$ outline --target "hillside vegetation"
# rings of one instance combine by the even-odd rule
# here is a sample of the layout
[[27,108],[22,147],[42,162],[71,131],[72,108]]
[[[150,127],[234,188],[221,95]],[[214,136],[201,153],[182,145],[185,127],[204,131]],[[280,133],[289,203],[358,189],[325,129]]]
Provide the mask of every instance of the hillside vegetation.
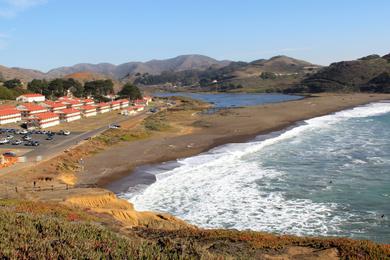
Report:
[[329,66],[322,69],[316,73],[306,78],[300,83],[289,89],[285,92],[308,92],[312,93],[342,91],[354,91],[373,92],[390,93],[390,79],[389,75],[390,71],[390,55],[386,55],[382,57],[378,55],[371,55],[357,60],[349,61],[345,61],[334,63]]
[[120,224],[112,220],[106,215],[95,215],[86,210],[48,203],[12,200],[0,200],[0,257],[4,259],[126,259],[212,259],[238,258],[283,259],[295,258],[301,259],[388,259],[390,255],[390,248],[365,241],[355,241],[347,239],[334,239],[300,238],[292,236],[278,236],[256,232],[241,232],[229,230],[207,230],[185,229],[173,231],[157,230],[146,228],[131,228],[119,230]]

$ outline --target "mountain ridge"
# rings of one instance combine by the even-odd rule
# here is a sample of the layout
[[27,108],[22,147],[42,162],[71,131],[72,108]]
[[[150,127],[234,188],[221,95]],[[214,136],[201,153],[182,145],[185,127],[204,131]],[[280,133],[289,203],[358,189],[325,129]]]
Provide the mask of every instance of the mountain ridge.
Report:
[[167,71],[174,72],[180,72],[190,70],[206,70],[210,68],[215,69],[226,67],[233,63],[247,64],[254,67],[259,66],[259,63],[263,62],[264,63],[282,59],[286,62],[293,63],[303,62],[305,64],[311,64],[311,63],[284,56],[276,56],[269,59],[260,59],[250,62],[236,62],[228,60],[218,60],[204,55],[192,54],[187,55],[181,55],[173,58],[165,59],[154,59],[144,62],[132,61],[116,65],[111,63],[105,62],[93,64],[94,63],[80,63],[70,66],[64,66],[52,69],[47,72],[46,73],[38,70],[15,67],[10,67],[0,66],[0,76],[6,79],[18,78],[24,81],[30,81],[33,79],[44,79],[61,78],[75,73],[88,72],[95,75],[100,74],[103,76],[117,80],[124,80],[133,79],[136,74],[146,74],[157,75]]

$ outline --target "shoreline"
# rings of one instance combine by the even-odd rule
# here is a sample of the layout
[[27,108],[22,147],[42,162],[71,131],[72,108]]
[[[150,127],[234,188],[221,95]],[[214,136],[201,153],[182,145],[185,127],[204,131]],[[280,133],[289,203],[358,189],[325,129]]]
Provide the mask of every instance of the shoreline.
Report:
[[[330,114],[343,110],[350,109],[359,106],[390,99],[390,95],[345,94],[322,95],[304,98],[296,101],[292,101],[241,108],[226,109],[229,111],[240,111],[237,113],[247,110],[267,110],[271,111],[276,107],[287,107],[296,105],[298,103],[298,107],[303,103],[313,103],[323,99],[339,97],[343,100],[354,96],[358,96],[362,99],[352,100],[351,105],[348,101],[343,104],[336,104],[326,108],[321,111],[310,111],[301,115],[289,115],[287,120],[283,120],[282,122],[274,123],[264,129],[251,129],[240,134],[235,133],[231,133],[219,135],[206,136],[207,142],[202,142],[196,147],[189,149],[183,145],[178,151],[171,153],[166,149],[158,154],[149,158],[133,163],[120,169],[116,168],[100,178],[97,179],[96,184],[100,187],[116,192],[116,189],[108,189],[117,182],[123,180],[132,175],[140,167],[155,166],[163,163],[176,161],[181,158],[185,158],[197,155],[203,153],[220,146],[231,143],[241,143],[250,141],[259,136],[269,134],[287,129],[305,120]],[[202,141],[199,136],[203,134],[208,135],[209,129],[202,129],[198,132],[191,133],[183,138],[183,141],[189,140],[194,141]],[[166,138],[159,138],[163,141],[170,140],[174,141],[175,136]],[[148,146],[147,141],[141,144]],[[228,123],[225,127],[229,127]]]

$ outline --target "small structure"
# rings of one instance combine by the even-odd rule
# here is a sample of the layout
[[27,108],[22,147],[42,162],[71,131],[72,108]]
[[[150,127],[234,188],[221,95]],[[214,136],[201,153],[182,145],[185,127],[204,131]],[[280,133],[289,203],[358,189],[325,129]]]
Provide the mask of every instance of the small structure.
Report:
[[12,108],[8,109],[0,109],[0,125],[18,122],[22,120],[22,116],[20,111],[15,108]]
[[97,108],[94,106],[89,105],[85,105],[85,106],[80,107],[80,111],[81,111],[83,116],[86,117],[96,116],[97,114]]
[[48,111],[48,109],[47,108],[36,104],[30,103],[25,103],[18,106],[17,105],[17,110],[21,111],[22,115],[22,117],[29,117],[35,114],[43,113]]
[[137,113],[137,109],[135,107],[131,106],[121,110],[121,115],[123,115],[128,116],[133,115]]
[[97,106],[97,110],[99,114],[101,114],[106,113],[111,111],[111,108],[110,103],[99,103]]
[[30,128],[45,128],[57,125],[61,124],[60,123],[59,115],[56,113],[50,112],[46,112],[44,113],[34,114],[27,119],[27,127]]
[[70,122],[81,119],[81,111],[73,108],[68,108],[70,109],[66,109],[56,112],[58,113],[60,117],[60,121],[65,122]]
[[121,101],[117,100],[118,101],[114,101],[110,102],[111,111],[112,110],[119,110],[121,107]]
[[31,93],[33,94],[25,94],[21,95],[16,98],[16,101],[29,103],[36,102],[44,102],[45,100],[45,96],[41,94]]
[[62,110],[67,108],[67,105],[61,102],[57,102],[48,100],[43,103],[42,102],[42,106],[44,106],[48,108],[51,112],[54,112]]

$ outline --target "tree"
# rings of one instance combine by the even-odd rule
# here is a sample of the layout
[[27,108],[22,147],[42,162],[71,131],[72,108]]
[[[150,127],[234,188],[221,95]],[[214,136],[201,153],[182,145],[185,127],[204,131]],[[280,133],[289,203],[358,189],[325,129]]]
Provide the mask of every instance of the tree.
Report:
[[276,79],[277,77],[275,73],[269,72],[262,72],[260,76],[260,78],[265,80],[268,79]]
[[142,97],[141,90],[140,92],[139,88],[130,83],[126,83],[123,87],[121,91],[118,94],[119,96],[128,98],[132,100],[139,99],[143,98]]
[[8,88],[9,89],[13,89],[18,87],[22,87],[23,86],[22,82],[18,79],[11,79],[13,80],[9,80],[4,82],[4,86]]
[[106,80],[98,80],[86,82],[84,86],[84,91],[86,95],[98,96],[102,96],[114,93],[114,89],[113,88],[114,84],[113,84],[112,80],[108,79]]
[[49,83],[45,80],[44,80],[35,79],[28,83],[27,90],[34,93],[39,93],[43,95],[47,96],[50,94],[49,87]]

